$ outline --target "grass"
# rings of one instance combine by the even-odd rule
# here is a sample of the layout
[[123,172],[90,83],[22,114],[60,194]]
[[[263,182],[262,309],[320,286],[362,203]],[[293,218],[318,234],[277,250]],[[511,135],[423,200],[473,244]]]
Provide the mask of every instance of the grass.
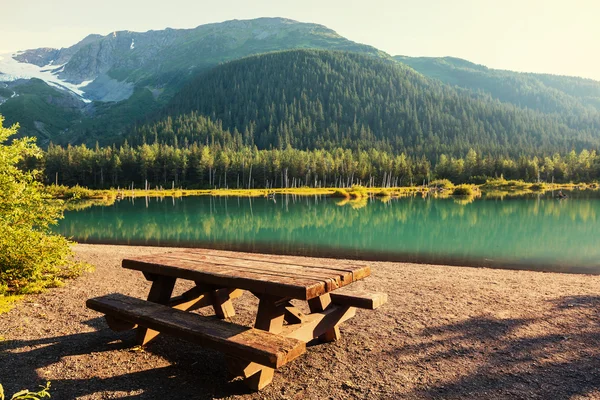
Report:
[[497,179],[489,180],[478,188],[484,193],[487,198],[500,198],[518,196],[536,193],[544,193],[549,191],[568,190],[566,191],[579,190],[596,190],[600,189],[600,185],[596,182],[588,183],[548,183],[542,182],[534,183],[530,183],[519,180],[507,180],[501,178]]
[[[423,196],[428,195],[438,198],[444,198],[450,196],[478,196],[483,192],[486,196],[493,195],[497,196],[502,193],[509,195],[526,194],[536,192],[543,192],[553,190],[600,189],[600,185],[596,183],[582,184],[566,183],[562,184],[532,183],[516,180],[492,179],[481,185],[454,185],[448,180],[439,180],[433,181],[427,186],[387,187],[375,187],[369,188],[355,185],[350,188],[311,188],[307,187],[291,188],[257,189],[165,189],[161,190],[119,189],[93,190],[78,186],[73,187],[59,186],[52,185],[47,187],[52,196],[56,198],[67,200],[67,209],[77,210],[96,205],[112,205],[117,198],[154,197],[216,196],[247,197],[265,197],[273,195],[321,196],[344,199],[357,199],[368,197],[390,198],[412,196],[419,194]],[[85,200],[90,202],[70,202],[70,200]]]
[[24,295],[0,295],[0,315],[9,311],[14,307],[15,303],[23,299]]
[[38,294],[43,292],[47,289],[60,287],[65,284],[64,280],[74,279],[80,276],[84,273],[93,271],[94,267],[92,265],[85,263],[74,263],[71,267],[63,269],[55,276],[48,279],[29,282],[18,290],[18,294],[14,294],[6,285],[0,285],[0,315],[10,311],[18,301],[22,300],[27,295]]

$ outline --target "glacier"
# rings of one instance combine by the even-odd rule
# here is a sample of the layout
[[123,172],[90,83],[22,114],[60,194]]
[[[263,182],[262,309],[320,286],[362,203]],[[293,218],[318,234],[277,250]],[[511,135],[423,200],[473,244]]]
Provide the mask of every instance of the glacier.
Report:
[[87,103],[92,101],[86,98],[85,93],[83,89],[94,80],[85,81],[78,84],[74,84],[61,79],[56,75],[65,65],[53,65],[53,61],[47,65],[42,67],[32,64],[19,62],[13,58],[13,54],[9,53],[7,54],[0,54],[0,82],[12,81],[20,79],[27,79],[36,78],[42,80],[48,84],[59,89],[70,91],[77,96],[83,101]]

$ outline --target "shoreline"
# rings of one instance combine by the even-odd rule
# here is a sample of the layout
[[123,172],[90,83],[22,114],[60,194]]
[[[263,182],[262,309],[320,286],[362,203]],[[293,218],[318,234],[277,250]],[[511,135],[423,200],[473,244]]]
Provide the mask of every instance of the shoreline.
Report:
[[108,243],[101,240],[88,239],[84,242],[79,242],[74,238],[75,245],[141,247],[170,249],[187,248],[196,248],[268,255],[279,255],[320,259],[339,259],[366,262],[379,262],[424,265],[433,265],[445,267],[474,268],[552,273],[600,276],[600,265],[554,265],[544,260],[526,260],[519,262],[512,260],[504,260],[484,258],[475,258],[455,257],[431,254],[422,255],[410,253],[386,252],[378,250],[367,251],[359,250],[322,247],[309,249],[304,246],[290,250],[280,247],[275,248],[271,245],[264,243],[232,243],[226,242],[186,243],[170,242],[166,240],[155,241],[149,240],[131,240],[127,243]]
[[[115,291],[145,299],[149,286],[140,273],[119,267],[123,257],[164,252],[170,248],[77,244],[74,248],[77,258],[95,266],[95,271],[38,295],[28,296],[11,311],[0,316],[0,345],[4,361],[0,367],[0,378],[8,393],[52,381],[52,397],[92,399],[137,397],[147,398],[314,399],[325,397],[355,399],[373,398],[392,399],[478,398],[501,399],[516,397],[528,399],[551,398],[592,399],[600,395],[600,277],[596,276],[390,262],[369,262],[373,276],[353,284],[352,289],[382,291],[388,294],[389,303],[374,311],[358,310],[356,317],[341,326],[342,338],[338,342],[311,346],[306,354],[278,371],[272,384],[260,393],[248,393],[239,381],[228,381],[223,355],[168,337],[160,337],[143,351],[134,351],[134,332],[117,333],[110,331],[99,314],[85,308],[85,300]],[[247,293],[235,301],[236,323],[251,325],[257,300]],[[327,265],[342,265],[357,261],[330,259]]]
[[166,189],[162,188],[158,189],[93,189],[77,186],[72,187],[51,185],[47,187],[50,194],[56,199],[69,200],[112,200],[119,198],[166,197],[207,196],[220,197],[224,196],[239,197],[266,197],[276,195],[311,196],[320,196],[344,199],[359,199],[363,197],[401,197],[415,195],[427,195],[447,197],[479,197],[482,193],[492,197],[498,197],[531,194],[562,190],[572,191],[577,190],[600,190],[600,186],[597,182],[585,183],[535,183],[520,181],[498,179],[482,184],[454,184],[447,180],[439,181],[433,181],[426,185],[387,187],[372,187],[356,185],[349,187],[311,187],[232,189],[228,188],[200,189],[186,189],[180,188]]

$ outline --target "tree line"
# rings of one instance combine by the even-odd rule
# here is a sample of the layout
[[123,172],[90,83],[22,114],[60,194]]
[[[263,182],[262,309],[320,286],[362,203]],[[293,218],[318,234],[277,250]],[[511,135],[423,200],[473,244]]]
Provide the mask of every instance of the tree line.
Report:
[[79,185],[94,188],[126,187],[145,188],[216,188],[315,187],[346,187],[356,184],[367,186],[404,186],[418,184],[435,179],[448,179],[456,183],[482,183],[489,178],[501,177],[529,181],[563,182],[598,181],[600,177],[600,156],[594,151],[583,150],[579,153],[572,151],[563,155],[556,153],[551,155],[516,158],[481,154],[470,148],[465,155],[459,157],[443,154],[434,160],[405,153],[392,153],[372,148],[367,150],[334,149],[300,150],[294,148],[259,150],[256,146],[232,148],[194,143],[190,145],[176,146],[156,143],[149,144],[89,148],[85,145],[61,147],[51,144],[38,167],[44,169],[46,182],[72,186]]

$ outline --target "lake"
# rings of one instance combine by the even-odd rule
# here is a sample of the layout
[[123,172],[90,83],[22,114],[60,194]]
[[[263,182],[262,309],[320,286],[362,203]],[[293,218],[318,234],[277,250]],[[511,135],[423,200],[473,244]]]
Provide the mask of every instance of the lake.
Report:
[[574,192],[567,200],[552,198],[552,193],[500,199],[481,198],[471,202],[451,198],[443,199],[413,197],[394,199],[384,202],[378,199],[350,201],[320,197],[279,196],[274,199],[226,197],[140,198],[120,200],[111,206],[96,206],[79,211],[68,211],[55,231],[82,243],[95,243],[164,246],[199,247],[269,253],[372,260],[399,261],[584,273],[600,274],[600,198],[593,192]]

